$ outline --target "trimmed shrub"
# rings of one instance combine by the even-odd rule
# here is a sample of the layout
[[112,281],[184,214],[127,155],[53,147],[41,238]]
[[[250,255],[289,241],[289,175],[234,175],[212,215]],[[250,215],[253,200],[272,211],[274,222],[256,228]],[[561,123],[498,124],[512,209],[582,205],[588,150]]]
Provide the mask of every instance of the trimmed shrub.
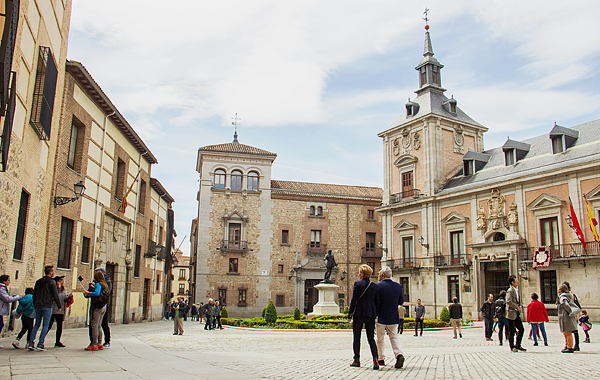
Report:
[[265,306],[262,310],[262,318],[265,318],[267,308]]
[[450,322],[450,316],[448,308],[445,306],[444,305],[440,313],[440,320],[446,322]]
[[347,306],[345,306],[343,312],[345,315],[348,315],[349,311],[349,307]]
[[221,311],[221,318],[228,318],[228,312],[226,307],[224,306]]
[[274,324],[277,320],[277,311],[275,306],[272,300],[270,300],[266,308],[266,310],[264,318],[268,324]]
[[296,307],[294,311],[294,312],[293,316],[294,320],[300,320],[301,316],[301,315],[300,311],[298,307]]

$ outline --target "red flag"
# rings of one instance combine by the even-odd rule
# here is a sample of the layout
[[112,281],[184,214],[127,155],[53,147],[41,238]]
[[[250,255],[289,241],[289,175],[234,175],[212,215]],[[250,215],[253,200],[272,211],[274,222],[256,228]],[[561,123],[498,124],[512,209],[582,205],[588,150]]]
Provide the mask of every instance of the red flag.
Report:
[[127,206],[128,206],[127,197],[129,195],[141,172],[141,167],[133,182],[128,190],[124,196],[120,207],[119,210],[120,212],[125,213]]
[[573,228],[575,231],[578,238],[581,242],[583,246],[584,249],[586,249],[586,244],[583,233],[581,229],[570,198],[569,196],[570,206],[570,211],[572,220]]

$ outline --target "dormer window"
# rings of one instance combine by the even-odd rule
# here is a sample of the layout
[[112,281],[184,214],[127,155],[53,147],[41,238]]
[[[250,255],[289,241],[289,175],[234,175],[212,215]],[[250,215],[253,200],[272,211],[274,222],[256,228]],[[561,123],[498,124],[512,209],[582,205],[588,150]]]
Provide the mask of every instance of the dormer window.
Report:
[[452,103],[450,103],[450,112],[455,113],[456,113],[456,103],[454,102]]
[[470,176],[483,169],[489,160],[491,155],[482,152],[468,151],[463,158],[463,176]]
[[442,104],[446,111],[447,111],[455,115],[456,115],[457,107],[457,102],[453,97],[442,103]]
[[419,110],[419,104],[411,101],[409,97],[407,104],[406,102],[407,117],[413,116],[417,114]]
[[552,147],[553,153],[554,154],[560,153],[564,151],[564,147],[563,140],[562,136],[556,136],[551,138],[552,143]]
[[406,105],[407,115],[408,116],[412,116],[412,105],[408,104]]
[[505,165],[507,166],[514,165],[515,163],[515,158],[514,149],[509,149],[511,150],[507,150],[503,153],[505,153]]
[[472,160],[468,160],[463,162],[463,172],[465,176],[469,176],[474,174],[474,161]]

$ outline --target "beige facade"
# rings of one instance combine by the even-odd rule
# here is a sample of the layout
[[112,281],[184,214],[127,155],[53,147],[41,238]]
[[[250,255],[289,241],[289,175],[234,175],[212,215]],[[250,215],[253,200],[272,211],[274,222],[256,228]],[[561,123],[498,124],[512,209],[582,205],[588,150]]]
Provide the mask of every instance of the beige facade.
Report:
[[0,66],[0,74],[2,142],[0,162],[0,273],[11,275],[11,293],[23,294],[26,287],[30,287],[43,272],[48,215],[54,190],[52,184],[61,109],[71,8],[71,0],[39,1],[1,1],[0,22],[3,28],[1,57],[10,57],[13,61],[4,59]]
[[[556,315],[555,299],[558,285],[568,280],[592,319],[600,319],[600,305],[593,295],[598,286],[600,255],[600,244],[593,241],[583,197],[587,197],[597,218],[600,207],[600,133],[600,121],[593,122],[569,128],[549,125],[548,134],[521,142],[508,139],[502,147],[483,151],[483,135],[488,129],[474,121],[459,108],[455,99],[446,97],[441,86],[441,65],[433,56],[430,38],[427,31],[424,58],[417,67],[420,83],[416,98],[406,104],[406,111],[387,129],[378,135],[383,139],[384,161],[384,184],[383,205],[376,209],[382,214],[385,249],[382,263],[393,268],[394,278],[404,285],[411,307],[419,297],[426,306],[428,318],[438,317],[441,309],[456,295],[465,308],[465,318],[479,319],[479,309],[489,294],[497,295],[508,288],[508,275],[519,275],[521,296],[526,306],[530,302],[532,293],[537,293],[552,317]],[[588,243],[585,250],[565,219],[569,214],[570,197]],[[533,268],[533,255],[539,247],[546,247],[551,257],[549,267]]]
[[174,297],[183,297],[184,300],[188,300],[190,296],[189,294],[190,286],[190,256],[184,256],[180,250],[176,249],[174,253],[174,262],[172,272],[172,284],[171,288],[174,295]]
[[201,176],[198,218],[192,222],[192,254],[190,267],[195,270],[193,302],[204,302],[208,298],[220,299],[232,316],[258,316],[271,299],[275,302],[280,314],[292,313],[296,306],[304,312],[310,312],[318,297],[314,286],[323,279],[325,269],[323,258],[328,248],[333,251],[338,265],[332,276],[339,288],[337,301],[342,309],[351,295],[350,287],[357,278],[358,266],[362,263],[368,263],[378,269],[381,250],[376,247],[381,238],[381,221],[373,209],[381,203],[381,189],[376,188],[271,180],[271,166],[276,154],[238,143],[236,138],[233,143],[216,145],[200,148],[197,169]]

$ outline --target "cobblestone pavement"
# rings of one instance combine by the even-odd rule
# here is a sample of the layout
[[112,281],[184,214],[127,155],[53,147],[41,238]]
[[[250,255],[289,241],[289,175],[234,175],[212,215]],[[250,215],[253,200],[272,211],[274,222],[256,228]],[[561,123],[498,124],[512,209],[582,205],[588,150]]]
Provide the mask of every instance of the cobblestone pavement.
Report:
[[[376,371],[372,370],[369,350],[364,333],[361,354],[363,368],[349,368],[352,357],[352,335],[350,331],[315,331],[257,330],[229,328],[219,331],[206,331],[196,322],[185,322],[185,335],[172,336],[172,322],[161,322],[113,326],[112,349],[92,353],[81,350],[87,343],[87,329],[69,329],[63,333],[63,342],[69,347],[62,349],[51,348],[45,352],[31,352],[9,348],[11,339],[0,339],[5,348],[0,350],[0,379],[148,379],[359,379],[501,379],[600,379],[600,343],[582,344],[582,352],[562,355],[563,340],[556,324],[548,324],[549,346],[532,347],[532,341],[526,339],[523,344],[529,351],[522,353],[511,353],[507,345],[499,347],[496,342],[485,342],[482,328],[463,329],[463,339],[452,339],[452,330],[425,331],[424,337],[414,337],[412,331],[406,331],[401,337],[406,359],[403,369],[395,369],[389,342],[386,342],[387,365]],[[48,335],[48,342],[53,342],[53,331]]]

